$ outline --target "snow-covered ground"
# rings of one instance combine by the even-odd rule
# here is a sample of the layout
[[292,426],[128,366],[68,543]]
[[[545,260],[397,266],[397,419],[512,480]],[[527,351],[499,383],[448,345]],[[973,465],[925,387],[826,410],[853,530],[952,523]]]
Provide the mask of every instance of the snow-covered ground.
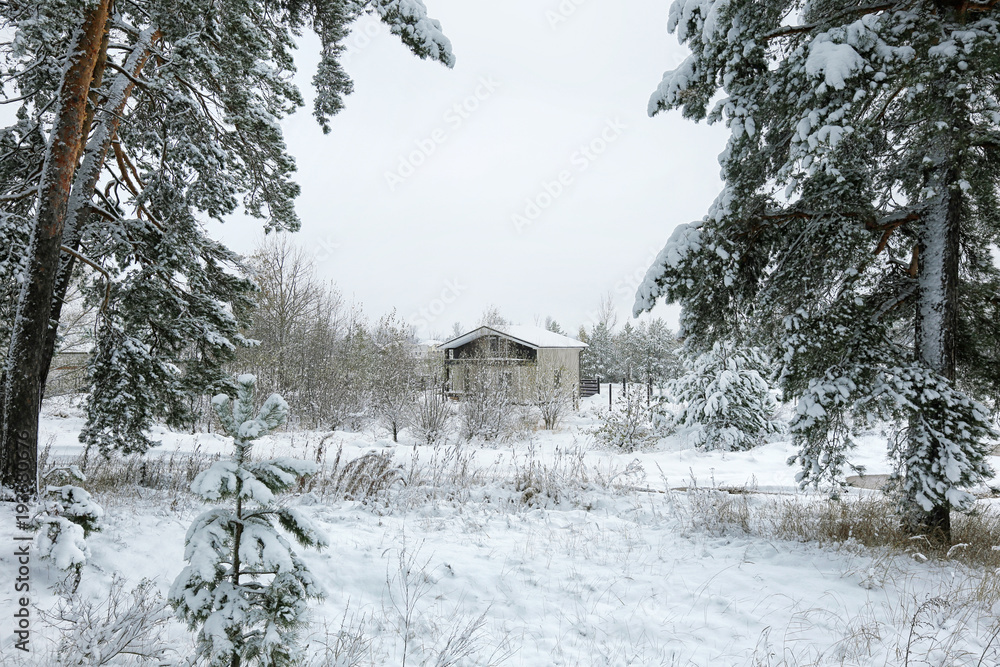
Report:
[[[698,517],[698,498],[724,493],[713,489],[747,487],[746,504],[763,503],[775,493],[797,495],[793,469],[784,464],[793,447],[781,437],[749,453],[700,452],[686,446],[683,433],[663,439],[653,450],[628,454],[599,449],[589,434],[607,394],[589,398],[558,432],[536,431],[522,441],[500,446],[422,447],[403,440],[398,446],[376,433],[338,433],[325,441],[327,466],[341,449],[340,465],[369,451],[390,452],[403,471],[389,491],[364,500],[336,500],[315,491],[290,498],[324,530],[331,546],[321,551],[297,549],[326,589],[326,599],[314,605],[314,622],[307,640],[313,665],[998,665],[996,610],[980,586],[996,577],[949,561],[929,561],[844,546],[834,548],[754,537]],[[104,530],[89,539],[93,557],[81,576],[80,595],[96,602],[106,599],[114,575],[129,589],[147,577],[163,595],[182,568],[184,532],[204,506],[187,496],[140,487],[97,495],[107,509]],[[46,562],[32,562],[32,657],[27,660],[12,645],[14,593],[10,584],[1,589],[0,664],[53,664],[57,629],[37,616],[58,602],[52,587],[65,575]],[[80,411],[61,400],[46,405],[42,434],[54,457],[79,454]],[[215,434],[185,434],[162,431],[159,456],[188,452],[229,455],[231,442]],[[279,433],[260,441],[256,453],[315,458],[322,433]],[[873,434],[855,459],[873,473],[888,473],[883,443]],[[180,622],[170,621],[162,637],[176,649],[174,664],[192,647],[190,635]],[[0,551],[0,580],[12,582],[16,564],[10,548]],[[0,540],[13,545],[14,521],[0,525]]]

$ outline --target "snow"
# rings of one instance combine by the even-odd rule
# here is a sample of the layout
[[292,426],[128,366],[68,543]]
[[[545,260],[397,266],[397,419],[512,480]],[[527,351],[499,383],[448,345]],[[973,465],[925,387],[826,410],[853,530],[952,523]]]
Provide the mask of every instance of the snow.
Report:
[[[399,487],[395,502],[336,501],[308,494],[291,498],[289,509],[328,537],[326,549],[296,548],[300,558],[326,590],[326,600],[311,604],[314,622],[303,638],[315,649],[346,622],[349,629],[370,638],[382,653],[374,664],[401,664],[403,631],[409,638],[410,664],[432,663],[451,630],[486,615],[477,636],[485,655],[504,646],[512,655],[501,664],[513,666],[667,664],[702,666],[767,664],[766,655],[796,656],[789,664],[842,665],[898,664],[896,650],[905,649],[912,616],[924,600],[937,596],[963,599],[961,589],[973,574],[956,565],[749,536],[738,530],[699,526],[693,519],[696,503],[733,498],[720,489],[745,487],[756,492],[744,497],[752,508],[778,495],[797,502],[816,502],[819,498],[798,492],[794,470],[784,462],[795,450],[783,435],[747,452],[704,452],[691,447],[684,429],[641,452],[626,455],[596,448],[589,434],[598,411],[607,405],[608,389],[586,400],[561,432],[537,432],[507,448],[463,444],[470,474],[482,484],[462,484],[452,478],[437,496],[420,496],[420,487]],[[134,584],[148,576],[163,595],[191,557],[186,576],[214,579],[212,551],[222,543],[225,512],[203,516],[198,531],[190,523],[208,507],[185,499],[173,506],[156,492],[139,487],[129,491],[128,502],[106,503],[105,529],[87,538],[92,554],[80,585],[86,595],[99,600],[116,572]],[[617,491],[594,484],[557,486],[559,499],[540,494],[536,504],[523,504],[515,488],[502,482],[530,465],[567,469],[577,456],[594,478],[618,474],[628,488]],[[444,459],[442,450],[406,442],[394,448],[378,432],[336,433],[332,451],[342,445],[344,460],[388,448],[403,469]],[[83,418],[73,411],[48,409],[42,421],[42,440],[53,439],[52,455],[79,454],[76,436]],[[281,432],[260,438],[254,449],[278,461],[310,457],[322,433]],[[163,431],[164,448],[149,455],[168,457],[185,452],[230,455],[232,440],[216,435]],[[33,603],[44,609],[55,604],[51,586],[64,575],[54,567],[37,561],[32,566]],[[862,438],[853,459],[874,473],[888,473],[884,439],[874,432]],[[944,657],[935,664],[974,665],[988,637],[970,635],[956,646],[977,655],[971,662]],[[974,633],[975,619],[945,610],[939,620],[948,631]],[[407,591],[421,590],[407,630],[394,605]],[[290,566],[278,544],[266,543],[262,554],[282,571]],[[190,634],[174,619],[166,634],[181,647],[190,647]],[[41,648],[56,635],[35,616],[33,640]],[[226,620],[216,614],[206,624],[206,632],[222,643]],[[192,608],[209,606],[208,592],[185,591]],[[0,577],[16,566],[9,549],[0,554]],[[3,614],[15,604],[10,586],[0,593]],[[0,537],[10,545],[14,526],[3,521]],[[9,624],[0,637],[5,655],[11,640]],[[184,548],[185,534],[197,535],[202,543]],[[227,469],[216,464],[210,476],[222,478]]]
[[539,327],[518,325],[506,325],[495,327],[482,326],[439,345],[439,349],[445,350],[457,348],[485,335],[494,334],[501,334],[534,348],[577,348],[582,349],[588,347],[586,343]]
[[810,44],[810,52],[805,65],[806,70],[809,75],[817,78],[822,76],[827,85],[837,90],[845,89],[847,79],[865,65],[865,59],[849,44],[835,43],[820,36]]
[[[633,312],[636,316],[651,309],[659,297],[664,294],[664,289],[659,283],[668,271],[678,269],[690,255],[698,252],[702,247],[701,221],[677,225],[666,244],[649,268],[642,282],[637,289]],[[720,260],[724,257],[720,254]]]

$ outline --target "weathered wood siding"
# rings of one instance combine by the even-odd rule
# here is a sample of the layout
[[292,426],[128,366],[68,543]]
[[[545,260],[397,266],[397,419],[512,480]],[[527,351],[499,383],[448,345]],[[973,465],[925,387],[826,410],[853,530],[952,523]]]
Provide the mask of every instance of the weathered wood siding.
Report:
[[580,380],[580,358],[581,350],[577,348],[543,348],[538,351],[538,367],[547,369],[551,372],[560,369],[564,369],[566,381],[579,390]]

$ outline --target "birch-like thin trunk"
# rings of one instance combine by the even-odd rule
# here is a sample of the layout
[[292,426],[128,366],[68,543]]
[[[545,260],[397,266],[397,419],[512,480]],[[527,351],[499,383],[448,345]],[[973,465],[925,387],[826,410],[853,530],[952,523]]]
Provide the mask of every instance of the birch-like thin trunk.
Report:
[[0,484],[12,489],[18,498],[27,500],[37,496],[37,461],[38,421],[41,395],[40,376],[43,348],[47,333],[67,209],[77,162],[90,89],[108,18],[110,0],[102,0],[87,12],[82,24],[72,38],[68,52],[68,65],[60,88],[56,122],[49,143],[40,181],[39,205],[28,246],[27,274],[19,296],[9,351],[0,450]]

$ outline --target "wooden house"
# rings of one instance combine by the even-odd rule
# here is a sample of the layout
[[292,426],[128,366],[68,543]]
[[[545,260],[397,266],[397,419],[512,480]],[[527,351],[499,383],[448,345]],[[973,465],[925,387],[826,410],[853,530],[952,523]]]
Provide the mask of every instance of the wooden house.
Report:
[[579,396],[580,378],[580,354],[588,345],[577,340],[538,327],[522,326],[508,326],[498,327],[482,326],[443,343],[437,348],[445,354],[445,370],[447,391],[458,398],[465,393],[470,378],[487,367],[499,374],[500,378],[512,388],[516,396],[525,398],[541,372],[573,387]]

